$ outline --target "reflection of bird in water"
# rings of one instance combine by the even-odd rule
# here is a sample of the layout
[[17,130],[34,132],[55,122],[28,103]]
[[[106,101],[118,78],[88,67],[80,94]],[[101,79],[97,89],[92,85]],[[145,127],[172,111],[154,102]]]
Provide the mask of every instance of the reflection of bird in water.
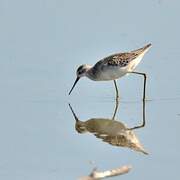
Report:
[[113,80],[114,82],[115,87],[116,91],[116,98],[120,97],[119,96],[118,93],[118,89],[116,83],[116,79],[120,78],[128,73],[132,73],[140,75],[141,75],[145,78],[144,79],[143,100],[145,100],[146,77],[146,73],[137,72],[133,71],[140,62],[145,54],[149,49],[151,45],[152,44],[149,44],[141,48],[130,52],[113,54],[97,62],[94,66],[88,65],[87,64],[79,66],[76,73],[77,77],[69,93],[70,94],[78,81],[82,77],[87,77],[92,80],[97,81],[106,81]]
[[98,138],[102,139],[103,141],[108,143],[114,146],[128,147],[128,148],[141,152],[145,154],[148,154],[140,143],[137,137],[134,132],[130,129],[129,129],[121,122],[110,119],[102,118],[93,118],[88,120],[84,122],[79,120],[69,103],[70,108],[76,121],[76,123],[75,127],[77,132],[81,133],[85,133],[87,132],[92,133]]
[[110,170],[102,171],[97,171],[96,167],[94,170],[93,168],[93,170],[89,176],[82,177],[78,180],[96,180],[104,178],[116,176],[124,174],[129,172],[131,168],[131,166],[122,166],[122,167]]

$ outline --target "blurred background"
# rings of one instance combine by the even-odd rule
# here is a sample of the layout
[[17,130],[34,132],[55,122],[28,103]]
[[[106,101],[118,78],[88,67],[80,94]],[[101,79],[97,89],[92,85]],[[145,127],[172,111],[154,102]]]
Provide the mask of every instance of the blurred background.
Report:
[[[177,179],[180,159],[180,144],[178,138],[180,134],[179,128],[180,124],[180,89],[179,76],[180,58],[179,45],[180,39],[179,32],[180,2],[176,0],[138,0],[134,1],[128,0],[98,0],[77,0],[73,1],[67,0],[0,0],[0,141],[1,145],[0,152],[0,179],[7,180],[25,180],[41,180],[74,179],[87,174],[96,166],[101,170],[115,168],[129,163],[134,167],[130,173],[121,177],[123,179],[145,179],[149,180],[154,178],[167,180],[172,179]],[[75,79],[77,67],[81,64],[94,64],[100,59],[113,53],[134,50],[152,42],[152,47],[144,57],[136,71],[147,73],[146,125],[143,129],[135,130],[145,149],[149,152],[148,156],[126,148],[114,147],[97,139],[91,134],[78,134],[74,128],[75,121],[67,104],[70,102],[81,121],[97,117],[108,118],[112,116],[115,100],[115,90],[112,82],[105,82],[97,83],[84,78],[78,83],[70,97],[68,93]],[[130,75],[118,80],[118,84],[120,92],[120,106],[117,113],[117,119],[131,127],[141,122],[142,110],[142,77]],[[114,180],[120,178],[115,176]]]

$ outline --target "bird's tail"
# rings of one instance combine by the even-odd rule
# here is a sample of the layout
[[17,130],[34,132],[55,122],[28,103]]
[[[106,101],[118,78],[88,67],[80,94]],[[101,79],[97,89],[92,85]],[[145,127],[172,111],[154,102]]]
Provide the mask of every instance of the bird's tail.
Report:
[[142,48],[145,50],[151,47],[153,45],[150,43],[148,44]]
[[145,54],[149,49],[152,45],[150,42],[149,44],[148,44],[145,46],[139,49],[133,51],[131,52],[136,53],[140,55],[141,54]]

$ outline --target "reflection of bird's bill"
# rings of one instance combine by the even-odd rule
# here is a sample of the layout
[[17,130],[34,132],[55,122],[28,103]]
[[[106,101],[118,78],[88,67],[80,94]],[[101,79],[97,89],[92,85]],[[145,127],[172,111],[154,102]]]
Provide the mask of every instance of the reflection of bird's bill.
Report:
[[77,77],[69,93],[69,95],[70,95],[75,86],[78,81],[79,81],[80,77]]
[[72,108],[72,107],[69,103],[69,106],[76,121],[80,121],[79,120]]

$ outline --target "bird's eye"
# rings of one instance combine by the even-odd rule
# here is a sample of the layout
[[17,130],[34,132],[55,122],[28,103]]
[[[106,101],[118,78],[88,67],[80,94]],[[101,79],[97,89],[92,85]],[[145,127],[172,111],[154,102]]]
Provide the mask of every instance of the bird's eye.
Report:
[[80,69],[79,74],[83,74],[85,71],[86,70],[81,70]]

